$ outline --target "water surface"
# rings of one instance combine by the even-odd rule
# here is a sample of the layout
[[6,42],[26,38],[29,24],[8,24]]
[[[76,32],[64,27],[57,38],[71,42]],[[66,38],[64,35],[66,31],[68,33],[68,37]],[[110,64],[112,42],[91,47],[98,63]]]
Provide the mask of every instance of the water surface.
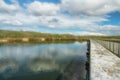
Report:
[[86,42],[81,43],[79,42],[76,42],[72,43],[51,43],[47,44],[29,43],[16,43],[4,44],[0,44],[0,80],[55,80],[59,77],[58,76],[62,74],[66,68],[66,67],[70,62],[76,58],[78,58],[84,62],[86,61]]

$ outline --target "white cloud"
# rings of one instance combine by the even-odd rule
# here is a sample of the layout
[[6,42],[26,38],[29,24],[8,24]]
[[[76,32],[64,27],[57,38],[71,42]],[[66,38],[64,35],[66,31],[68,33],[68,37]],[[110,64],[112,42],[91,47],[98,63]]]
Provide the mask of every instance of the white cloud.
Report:
[[20,8],[18,4],[13,4],[9,5],[4,2],[3,0],[0,0],[0,13],[4,13],[2,14],[6,13],[10,13],[9,14],[15,11],[21,10],[20,9]]
[[101,36],[105,36],[106,34],[101,33],[97,32],[89,32],[85,31],[87,32],[80,32],[77,34],[82,35],[93,35],[97,36],[97,35]]
[[120,26],[108,25],[102,25],[104,26],[100,26],[98,30],[98,32],[104,33],[110,35],[120,35]]
[[59,12],[60,8],[58,4],[50,3],[44,3],[46,2],[42,3],[44,2],[35,1],[34,2],[26,5],[28,9],[29,12],[32,13],[36,14],[37,15],[55,15]]
[[94,36],[103,36],[107,35],[99,32],[94,32],[84,31],[80,31],[78,32],[68,32],[69,34],[78,35],[85,36],[89,35]]
[[79,14],[94,15],[102,15],[115,11],[120,11],[120,6],[119,8],[120,4],[120,1],[118,0],[62,0],[62,6],[61,4],[62,8],[63,9],[71,13],[75,14]]
[[[76,28],[81,31],[79,32],[70,32],[69,33],[83,35],[98,35],[115,34],[119,34],[120,26],[106,25],[101,26],[101,25],[98,24],[103,21],[108,21],[107,17],[102,15],[113,11],[119,11],[119,9],[118,5],[120,5],[120,1],[116,0],[117,1],[109,0],[92,0],[92,3],[91,0],[62,0],[62,3],[58,4],[52,3],[42,2],[36,1],[29,3],[25,4],[26,8],[19,6],[18,2],[15,1],[17,0],[13,0],[13,4],[8,4],[6,3],[2,0],[0,0],[0,24],[4,25],[5,26],[20,26],[18,27],[26,26],[30,28],[29,30],[30,30],[34,27],[42,27],[60,30],[63,29],[67,30],[72,29],[76,29]],[[67,15],[61,12],[64,10],[66,10],[73,14],[72,15],[68,14]],[[78,15],[73,15],[75,14],[80,14]],[[95,15],[99,15],[100,16],[95,16]],[[104,7],[107,6],[107,8]]]
[[107,25],[103,25],[105,26],[101,26],[100,29],[105,30],[111,31],[109,30],[114,31],[120,31],[120,26]]

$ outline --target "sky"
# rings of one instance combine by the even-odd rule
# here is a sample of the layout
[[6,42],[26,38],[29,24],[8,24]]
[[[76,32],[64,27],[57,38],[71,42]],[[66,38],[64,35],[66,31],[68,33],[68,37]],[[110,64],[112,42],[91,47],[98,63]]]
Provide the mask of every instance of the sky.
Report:
[[32,31],[48,33],[55,33],[64,34],[83,35],[120,35],[120,0],[0,0],[0,30],[8,30],[27,31]]

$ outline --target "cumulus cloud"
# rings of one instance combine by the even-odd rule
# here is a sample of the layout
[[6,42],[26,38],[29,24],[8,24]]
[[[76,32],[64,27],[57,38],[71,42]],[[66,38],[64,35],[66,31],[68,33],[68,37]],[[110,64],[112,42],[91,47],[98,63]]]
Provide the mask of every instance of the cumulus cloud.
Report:
[[107,31],[111,30],[112,32],[112,30],[116,31],[120,31],[120,26],[107,25],[103,25],[105,26],[101,26],[100,29],[105,30],[109,30]]
[[8,14],[4,15],[0,14],[0,18],[1,16],[0,21],[1,23],[13,26],[22,26],[35,24],[36,21],[36,24],[38,20],[37,17],[36,17],[29,15],[21,13],[18,13],[14,15],[10,15]]
[[34,1],[34,2],[26,5],[28,9],[29,12],[37,15],[55,15],[59,12],[60,8],[58,4],[50,3],[42,2]]
[[6,13],[10,13],[16,11],[20,9],[19,5],[17,3],[15,4],[10,5],[6,4],[3,0],[0,0],[0,13],[4,13],[2,14]]
[[[89,35],[91,35],[94,36],[92,35],[97,36],[105,36],[106,34],[105,33],[95,32],[83,31],[79,32],[75,32],[76,35],[85,35],[83,36]],[[70,34],[75,34],[73,33],[72,33]]]
[[[59,30],[63,29],[67,30],[72,29],[76,29],[76,28],[81,31],[79,32],[73,32],[71,33],[78,34],[94,34],[96,33],[98,35],[110,34],[110,36],[112,31],[112,34],[119,34],[120,26],[109,25],[100,25],[101,22],[105,21],[109,21],[109,20],[106,16],[108,13],[116,11],[120,11],[120,9],[119,4],[120,6],[120,1],[118,0],[79,0],[61,0],[61,3],[57,4],[53,3],[43,2],[38,1],[34,1],[30,3],[26,3],[25,2],[24,7],[19,5],[17,1],[18,0],[12,0],[12,4],[8,4],[3,1],[5,0],[0,0],[0,25],[5,26],[11,26],[15,27],[16,26],[21,27],[25,26],[31,28],[35,27],[42,28],[56,29]],[[30,28],[29,30],[31,30]],[[67,31],[66,33],[68,33]]]
[[93,1],[89,0],[62,0],[62,5],[61,5],[64,10],[69,12],[73,14],[81,14],[92,15],[96,15],[94,16],[99,15],[104,15],[111,12],[116,11],[120,11],[120,6],[119,8],[120,2],[119,0],[91,0]]

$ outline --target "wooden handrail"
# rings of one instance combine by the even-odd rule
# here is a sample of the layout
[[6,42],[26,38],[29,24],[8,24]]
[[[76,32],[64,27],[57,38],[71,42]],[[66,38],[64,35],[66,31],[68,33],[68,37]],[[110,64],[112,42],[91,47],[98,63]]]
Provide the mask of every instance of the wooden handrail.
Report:
[[97,42],[110,51],[119,57],[120,57],[120,40],[99,40],[95,39],[96,43]]

